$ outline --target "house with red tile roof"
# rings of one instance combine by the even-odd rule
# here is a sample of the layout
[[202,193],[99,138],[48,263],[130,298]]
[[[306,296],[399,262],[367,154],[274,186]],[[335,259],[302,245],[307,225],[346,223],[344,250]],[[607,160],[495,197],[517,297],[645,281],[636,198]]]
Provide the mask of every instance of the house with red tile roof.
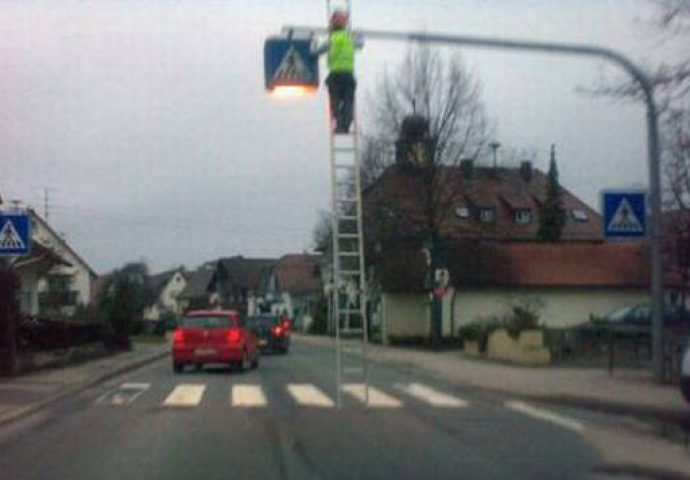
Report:
[[[450,284],[443,301],[443,336],[457,335],[458,329],[467,322],[491,316],[502,316],[517,302],[533,302],[540,305],[541,322],[548,326],[565,327],[587,322],[591,315],[604,315],[619,307],[648,301],[650,273],[649,245],[645,243],[604,242],[601,216],[567,189],[562,188],[566,219],[561,240],[555,244],[538,242],[539,209],[546,197],[547,176],[526,161],[518,169],[479,167],[466,160],[459,168],[446,168],[438,185],[440,229],[443,246],[441,256],[449,272]],[[423,251],[427,213],[415,196],[419,191],[419,173],[397,164],[390,167],[364,194],[367,264],[374,273],[371,323],[379,330],[384,341],[393,336],[430,336],[430,304],[428,260]],[[452,189],[453,193],[444,199],[444,189]],[[678,279],[669,277],[668,282],[675,283]]]

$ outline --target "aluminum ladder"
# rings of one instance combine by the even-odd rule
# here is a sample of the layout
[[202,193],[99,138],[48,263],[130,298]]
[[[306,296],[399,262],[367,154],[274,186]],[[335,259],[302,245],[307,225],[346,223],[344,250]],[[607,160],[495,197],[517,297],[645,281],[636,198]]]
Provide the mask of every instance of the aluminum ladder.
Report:
[[[349,383],[362,384],[364,405],[369,403],[367,354],[368,330],[365,265],[364,259],[363,230],[359,155],[357,147],[356,122],[353,122],[352,133],[344,134],[331,134],[330,143],[332,210],[332,273],[333,283],[331,291],[332,311],[335,334],[337,405],[341,409],[343,384]],[[344,354],[343,339],[347,339],[349,344],[361,345],[361,351],[359,355],[351,351],[349,355]]]

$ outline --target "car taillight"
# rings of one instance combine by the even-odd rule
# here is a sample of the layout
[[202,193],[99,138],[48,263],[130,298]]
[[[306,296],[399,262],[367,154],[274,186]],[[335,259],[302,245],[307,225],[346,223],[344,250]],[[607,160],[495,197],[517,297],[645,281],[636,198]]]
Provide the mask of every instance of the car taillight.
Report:
[[174,331],[173,336],[173,342],[177,344],[184,343],[185,338],[184,333],[183,331],[178,329]]
[[281,327],[282,326],[274,326],[272,329],[272,334],[277,336],[281,335],[281,334],[283,330]]
[[284,320],[282,323],[282,328],[285,330],[289,329],[290,325],[290,324],[289,320]]
[[231,329],[228,334],[228,339],[230,343],[238,343],[241,341],[242,337],[242,333],[240,329]]

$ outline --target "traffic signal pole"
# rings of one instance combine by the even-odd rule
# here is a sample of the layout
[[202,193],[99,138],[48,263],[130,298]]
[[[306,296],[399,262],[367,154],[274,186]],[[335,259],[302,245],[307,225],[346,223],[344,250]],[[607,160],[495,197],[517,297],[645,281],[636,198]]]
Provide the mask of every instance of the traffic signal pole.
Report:
[[[648,149],[649,197],[651,213],[650,229],[651,253],[652,340],[654,372],[657,381],[663,380],[662,337],[663,281],[661,242],[661,192],[660,169],[660,146],[658,120],[658,111],[654,96],[654,87],[648,74],[630,59],[621,53],[605,47],[590,45],[529,41],[477,36],[372,30],[356,30],[355,33],[371,40],[414,42],[472,47],[521,52],[528,52],[598,58],[617,65],[625,70],[634,80],[642,92],[646,108],[646,114]],[[324,34],[327,30],[322,27],[296,26],[286,26],[283,30],[309,34]]]

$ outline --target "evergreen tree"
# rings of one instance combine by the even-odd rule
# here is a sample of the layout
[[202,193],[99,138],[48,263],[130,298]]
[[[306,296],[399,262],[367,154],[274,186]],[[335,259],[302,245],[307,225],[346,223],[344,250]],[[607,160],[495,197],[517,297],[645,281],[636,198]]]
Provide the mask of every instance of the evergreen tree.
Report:
[[556,163],[555,146],[552,144],[550,164],[547,178],[546,197],[545,201],[541,206],[539,213],[539,228],[537,234],[538,239],[545,242],[557,243],[560,239],[566,219],[561,190],[558,179],[558,172]]

